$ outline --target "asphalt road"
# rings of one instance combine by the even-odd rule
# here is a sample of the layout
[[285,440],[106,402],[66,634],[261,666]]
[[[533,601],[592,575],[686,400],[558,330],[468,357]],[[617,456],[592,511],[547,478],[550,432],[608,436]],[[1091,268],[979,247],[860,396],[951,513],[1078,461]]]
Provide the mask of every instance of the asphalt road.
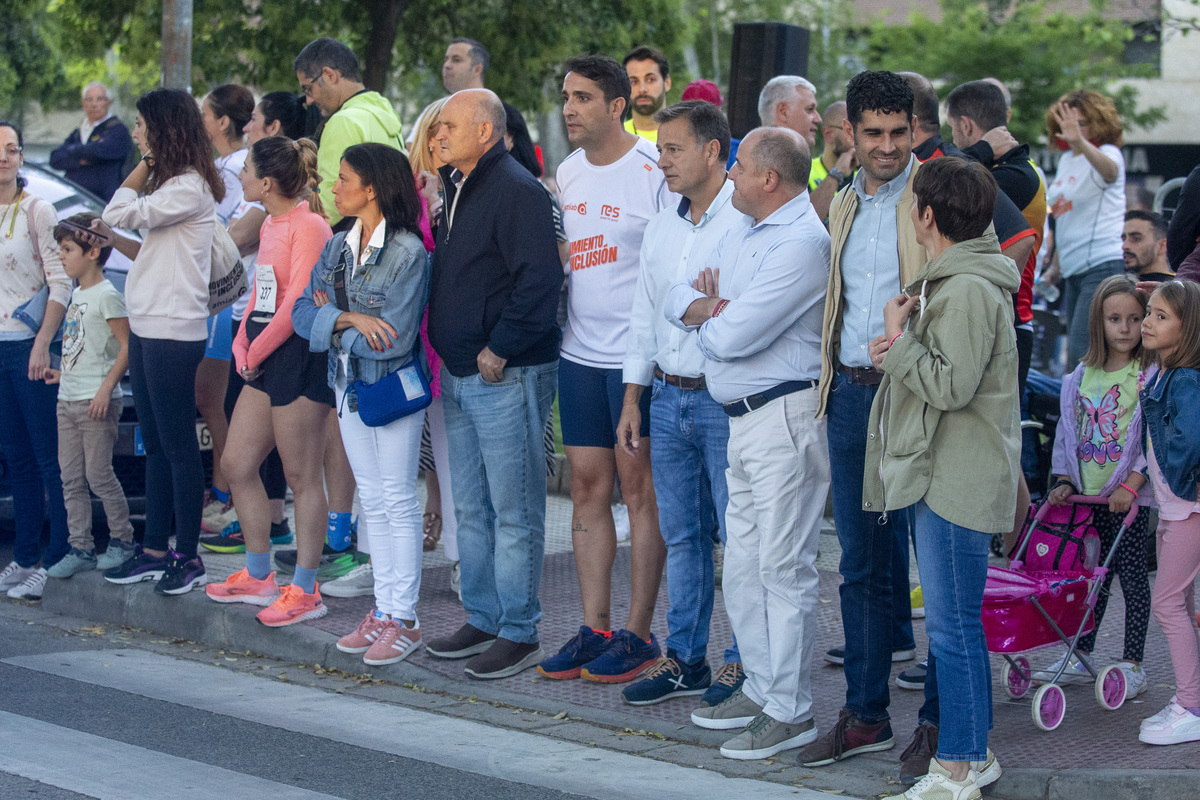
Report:
[[[191,800],[195,798],[309,800],[369,800],[391,798],[510,800],[562,800],[578,796],[553,789],[551,776],[537,786],[403,756],[403,727],[417,715],[429,716],[433,725],[462,724],[439,715],[410,710],[395,711],[396,727],[386,730],[391,707],[306,687],[290,686],[186,660],[134,649],[115,649],[107,639],[73,634],[29,620],[34,608],[0,600],[0,798],[98,798]],[[363,744],[351,744],[323,736],[323,727],[335,717],[363,719]],[[244,701],[229,705],[231,714],[204,709],[204,699],[228,696],[235,685]],[[286,728],[247,719],[242,708],[276,711]],[[321,709],[307,715],[307,725],[294,725],[306,705]],[[117,689],[93,681],[99,674]],[[531,749],[539,737],[526,735]],[[281,703],[277,692],[292,693]],[[378,735],[379,750],[369,742]],[[261,686],[267,694],[254,697]]]

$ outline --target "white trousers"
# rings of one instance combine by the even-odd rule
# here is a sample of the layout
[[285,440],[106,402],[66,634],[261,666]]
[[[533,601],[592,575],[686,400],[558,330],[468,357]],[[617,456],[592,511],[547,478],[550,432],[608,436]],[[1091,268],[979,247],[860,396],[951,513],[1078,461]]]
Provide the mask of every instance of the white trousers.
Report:
[[416,492],[416,482],[423,417],[420,413],[409,415],[382,427],[369,427],[343,401],[345,387],[339,383],[335,391],[339,415],[339,426],[347,456],[358,487],[360,506],[360,520],[365,520],[374,575],[376,605],[379,610],[400,619],[415,620],[422,565],[421,511]]
[[442,533],[441,538],[446,559],[456,562],[460,560],[457,542],[457,526],[454,506],[449,458],[449,448],[445,425],[444,411],[441,397],[435,397],[426,411],[430,434],[430,440],[441,496]]
[[785,724],[805,721],[812,717],[811,669],[819,578],[815,565],[820,529],[830,482],[825,419],[815,419],[819,396],[815,387],[776,399],[757,410],[730,420],[727,478],[729,497],[726,518],[727,537],[723,584],[724,600],[747,677],[742,691],[772,718]]

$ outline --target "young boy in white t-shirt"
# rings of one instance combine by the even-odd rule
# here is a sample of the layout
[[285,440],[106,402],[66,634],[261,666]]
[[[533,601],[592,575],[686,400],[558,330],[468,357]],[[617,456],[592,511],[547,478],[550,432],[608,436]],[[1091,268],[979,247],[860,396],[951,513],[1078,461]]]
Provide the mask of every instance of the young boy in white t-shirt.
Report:
[[[78,285],[73,292],[64,323],[61,370],[54,370],[46,382],[60,385],[57,406],[59,458],[68,523],[70,552],[46,572],[50,578],[68,578],[80,571],[117,567],[134,553],[133,534],[126,497],[113,469],[112,459],[123,402],[120,380],[128,366],[129,322],[123,295],[102,273],[112,246],[94,247],[78,229],[88,229],[97,215],[82,212],[66,219],[54,229],[65,271]],[[107,551],[97,559],[92,533],[92,510],[88,487],[103,503],[111,535]]]

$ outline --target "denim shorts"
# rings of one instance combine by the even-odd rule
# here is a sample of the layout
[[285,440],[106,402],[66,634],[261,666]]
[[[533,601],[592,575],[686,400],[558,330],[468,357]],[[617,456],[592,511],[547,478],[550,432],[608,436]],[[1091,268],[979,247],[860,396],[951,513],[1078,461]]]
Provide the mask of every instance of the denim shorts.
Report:
[[[561,357],[559,364],[558,379],[559,403],[564,446],[613,448],[616,444],[615,430],[620,418],[624,396],[624,386],[622,368],[608,369],[586,366]],[[641,412],[640,436],[648,438],[651,391],[643,391],[639,405]]]

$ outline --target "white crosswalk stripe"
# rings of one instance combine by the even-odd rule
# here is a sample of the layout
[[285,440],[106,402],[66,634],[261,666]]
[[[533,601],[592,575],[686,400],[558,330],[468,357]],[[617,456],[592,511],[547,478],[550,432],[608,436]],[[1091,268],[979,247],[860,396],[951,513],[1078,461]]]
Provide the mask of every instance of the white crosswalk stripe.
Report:
[[[132,787],[137,787],[138,800],[204,800],[259,797],[275,800],[338,800],[334,796],[307,790],[166,754],[0,710],[0,770],[102,800],[129,800]],[[171,781],[147,781],[147,775],[171,775]]]
[[709,770],[691,768],[553,738],[274,681],[137,650],[97,650],[14,657],[3,663],[308,735],[318,731],[321,738],[500,779],[606,800],[612,798],[612,788],[595,782],[595,774],[622,775],[621,793],[628,797],[653,797],[657,800],[694,800],[698,797],[752,797],[761,800],[781,798],[819,800],[828,796],[817,791],[747,779],[729,778]]

